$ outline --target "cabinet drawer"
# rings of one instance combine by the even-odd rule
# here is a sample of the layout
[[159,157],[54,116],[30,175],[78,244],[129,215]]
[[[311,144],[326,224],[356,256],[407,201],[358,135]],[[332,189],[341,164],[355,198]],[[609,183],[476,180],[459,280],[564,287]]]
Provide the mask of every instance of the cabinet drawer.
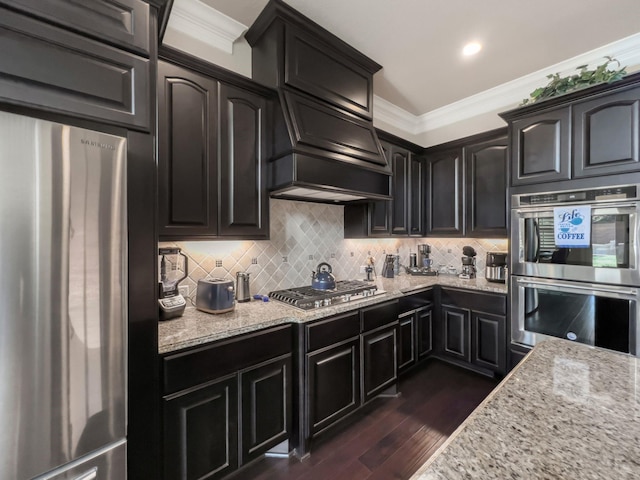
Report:
[[0,100],[6,102],[59,112],[148,131],[150,124],[150,61],[146,59],[0,8]]
[[349,314],[334,317],[316,322],[306,326],[307,345],[308,345],[307,351],[311,352],[330,345],[341,342],[350,338],[358,336],[360,332],[359,316],[357,311]]
[[91,36],[96,39],[105,42],[148,56],[150,47],[149,5],[140,0],[2,0],[0,2],[9,6],[63,27]]
[[163,393],[168,394],[192,387],[237,371],[278,356],[291,353],[292,347],[292,330],[291,325],[285,325],[264,331],[260,331],[226,340],[207,346],[184,352],[168,355],[163,358]]
[[462,308],[505,316],[506,314],[506,295],[484,293],[442,288],[441,293],[441,305],[451,305]]
[[431,305],[433,301],[433,291],[430,287],[430,289],[420,292],[403,296],[399,300],[399,312],[402,313],[418,309],[419,308],[426,307]]
[[361,309],[362,332],[366,332],[382,326],[397,320],[398,314],[398,300]]

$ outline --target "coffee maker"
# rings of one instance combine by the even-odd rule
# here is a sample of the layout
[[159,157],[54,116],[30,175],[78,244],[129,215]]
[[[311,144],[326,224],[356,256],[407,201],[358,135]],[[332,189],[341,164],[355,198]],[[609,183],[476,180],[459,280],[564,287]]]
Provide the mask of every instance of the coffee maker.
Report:
[[461,258],[462,264],[462,269],[459,278],[466,279],[472,279],[476,277],[476,262],[475,258],[477,254],[476,253],[475,249],[469,246],[463,246],[463,257]]
[[160,265],[159,270],[160,275],[159,286],[159,298],[160,320],[167,320],[181,316],[186,308],[186,300],[180,293],[178,287],[179,283],[187,277],[188,271],[188,261],[187,256],[182,253],[180,248],[176,247],[160,247],[158,251]]
[[433,276],[438,275],[437,271],[432,269],[433,260],[429,258],[431,251],[430,245],[426,244],[420,244],[416,246],[418,250],[416,264],[411,259],[410,266],[407,268],[407,272],[412,275]]

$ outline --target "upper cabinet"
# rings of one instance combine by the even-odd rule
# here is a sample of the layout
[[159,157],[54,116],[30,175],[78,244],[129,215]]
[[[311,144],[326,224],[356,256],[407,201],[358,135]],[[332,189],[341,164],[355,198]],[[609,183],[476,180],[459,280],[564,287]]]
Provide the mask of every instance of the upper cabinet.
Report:
[[485,238],[492,237],[503,238],[507,236],[507,187],[508,155],[507,138],[503,128],[428,149],[425,153],[426,163],[426,175],[427,213],[426,217],[427,235],[432,236],[454,237],[459,236]]
[[15,10],[0,8],[0,101],[15,105],[23,106],[138,130],[149,131],[154,102],[151,91],[150,30],[150,14],[148,5],[138,0],[117,1],[23,0],[2,0],[1,4],[9,6]]
[[151,37],[149,5],[141,0],[84,0],[80,2],[72,0],[1,0],[4,4],[62,27],[70,29],[94,38],[102,42],[112,44],[120,48],[126,49],[148,57],[150,53]]
[[[409,144],[396,138],[395,143],[391,141],[381,141],[381,145],[387,161],[392,168],[391,187],[392,200],[371,202],[367,205],[359,204],[345,206],[345,234],[346,238],[404,236],[422,236],[424,232],[424,172],[423,159],[415,154],[420,148]],[[379,132],[385,138],[391,138],[390,135]]]
[[633,74],[616,83],[600,85],[501,114],[509,122],[511,154],[511,186],[517,186],[640,171],[640,74]]
[[427,154],[426,172],[428,198],[427,235],[434,236],[462,236],[464,232],[463,160],[462,149],[460,147],[431,154]]
[[158,67],[158,162],[159,226],[161,239],[228,238],[268,238],[269,233],[266,164],[270,126],[270,91],[247,88],[245,79],[236,86],[228,82],[234,78],[215,78],[213,68],[210,72],[193,60],[194,66],[178,62],[177,54],[166,51],[173,61],[160,60]]

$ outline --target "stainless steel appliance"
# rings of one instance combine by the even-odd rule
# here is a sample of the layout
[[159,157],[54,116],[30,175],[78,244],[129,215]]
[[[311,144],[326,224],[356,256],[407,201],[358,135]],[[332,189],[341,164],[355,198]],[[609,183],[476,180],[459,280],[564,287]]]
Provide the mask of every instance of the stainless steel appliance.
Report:
[[637,323],[640,318],[639,288],[537,278],[531,277],[511,276],[510,283],[512,331],[512,341],[520,344],[532,346],[544,338],[557,337],[635,355],[639,354],[640,342],[640,330]]
[[268,297],[293,306],[304,310],[308,310],[357,300],[384,293],[384,291],[378,290],[376,286],[364,281],[357,281],[336,281],[335,289],[324,291],[318,290],[311,287],[300,287],[270,292]]
[[382,271],[382,276],[385,278],[394,278],[395,264],[395,256],[391,254],[387,254],[384,261]]
[[239,302],[247,302],[251,300],[250,285],[250,272],[236,272],[236,300]]
[[[639,230],[638,216],[640,205],[638,185],[623,185],[579,190],[555,191],[533,194],[512,195],[510,281],[512,342],[531,347],[542,338],[554,336],[637,355],[640,344],[638,333],[638,294],[640,290],[639,260],[637,243]],[[589,207],[590,243],[584,248],[556,246],[554,229],[554,207]]]
[[431,251],[430,245],[426,244],[419,244],[417,247],[418,251],[416,265],[411,264],[406,270],[410,275],[434,276],[439,273],[431,267],[433,267],[433,261],[429,258]]
[[506,283],[507,262],[508,252],[487,252],[485,264],[485,277],[487,281],[499,283]]
[[[510,274],[591,282],[628,285],[640,285],[638,235],[640,230],[639,215],[640,211],[639,184],[615,187],[512,196],[511,229],[511,241],[512,249]],[[587,248],[559,248],[555,246],[553,214],[554,207],[568,205],[591,205],[591,246]]]
[[184,313],[186,306],[186,299],[179,293],[178,284],[188,276],[188,257],[182,253],[180,248],[174,247],[161,247],[159,250],[160,263],[159,270],[160,279],[159,286],[159,316],[160,320],[166,320],[179,317]]
[[127,296],[126,245],[126,139],[93,131],[8,113],[0,112],[0,246],[3,273],[0,279],[0,386],[0,479],[94,479],[121,480],[126,478],[126,314]]
[[228,280],[221,278],[206,278],[198,280],[196,298],[196,308],[207,313],[220,314],[232,311],[235,307],[235,289],[232,280]]

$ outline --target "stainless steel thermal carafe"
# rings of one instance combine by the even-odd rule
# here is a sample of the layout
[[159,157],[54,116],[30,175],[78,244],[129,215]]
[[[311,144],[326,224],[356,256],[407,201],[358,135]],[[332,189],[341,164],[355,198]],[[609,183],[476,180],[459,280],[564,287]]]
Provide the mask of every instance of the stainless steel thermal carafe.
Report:
[[246,302],[251,300],[250,285],[250,272],[237,272],[236,277],[236,301],[241,302]]

